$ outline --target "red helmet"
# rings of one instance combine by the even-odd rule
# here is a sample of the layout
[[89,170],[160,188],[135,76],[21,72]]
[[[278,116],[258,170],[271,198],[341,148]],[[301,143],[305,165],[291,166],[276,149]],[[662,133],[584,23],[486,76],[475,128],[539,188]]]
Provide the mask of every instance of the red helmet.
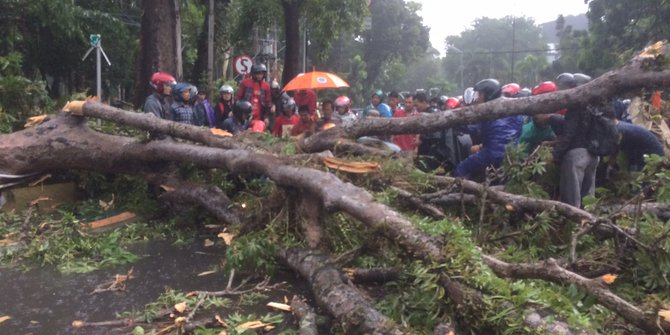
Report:
[[336,108],[341,107],[346,107],[348,110],[352,101],[346,96],[340,96],[335,100],[334,104]]
[[539,84],[535,87],[534,87],[532,91],[532,95],[536,95],[553,92],[557,91],[557,86],[554,82],[550,81],[546,81]]
[[516,83],[508,83],[502,87],[502,95],[505,97],[514,97],[521,89],[520,85]]
[[449,99],[448,97],[446,104],[449,109],[453,109],[459,107],[460,105],[460,101],[459,99],[454,97],[450,97]]
[[251,131],[256,133],[260,133],[265,132],[266,128],[266,125],[264,121],[260,120],[253,120],[251,124]]
[[173,76],[166,72],[155,72],[151,77],[150,84],[157,92],[162,93],[163,91],[163,85],[166,84],[172,86],[176,85],[176,81]]

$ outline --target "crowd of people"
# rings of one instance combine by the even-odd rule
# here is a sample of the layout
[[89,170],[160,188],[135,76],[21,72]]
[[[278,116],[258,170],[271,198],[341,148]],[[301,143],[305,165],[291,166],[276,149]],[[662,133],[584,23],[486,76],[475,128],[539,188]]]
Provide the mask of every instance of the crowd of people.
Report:
[[[657,136],[645,127],[631,122],[627,114],[628,102],[617,99],[608,102],[538,114],[529,117],[520,115],[503,117],[461,127],[448,128],[427,133],[366,137],[358,140],[382,143],[392,150],[414,156],[418,167],[426,171],[437,170],[458,177],[482,181],[488,168],[500,166],[510,145],[523,145],[527,153],[532,153],[540,146],[551,147],[555,164],[560,167],[560,201],[579,207],[584,196],[594,194],[597,168],[601,156],[612,155],[611,148],[624,153],[627,159],[629,171],[639,171],[644,165],[644,155],[653,154],[664,156],[664,145]],[[170,74],[157,71],[150,80],[154,91],[146,100],[143,110],[160,118],[187,124],[221,129],[233,135],[246,131],[268,132],[277,137],[306,136],[343,124],[370,117],[393,118],[410,117],[503,99],[514,99],[574,88],[590,81],[591,77],[578,73],[561,73],[555,80],[540,83],[531,90],[512,82],[502,86],[497,79],[483,79],[457,97],[438,96],[430,97],[425,91],[419,90],[413,94],[385,93],[381,90],[374,91],[370,98],[370,104],[357,114],[351,107],[351,100],[345,95],[333,100],[325,99],[318,103],[316,93],[311,90],[301,90],[291,94],[284,92],[275,80],[270,85],[266,79],[267,68],[262,64],[253,64],[250,76],[241,81],[236,92],[230,85],[221,85],[216,105],[211,103],[204,92],[199,92],[194,85],[176,82]]]

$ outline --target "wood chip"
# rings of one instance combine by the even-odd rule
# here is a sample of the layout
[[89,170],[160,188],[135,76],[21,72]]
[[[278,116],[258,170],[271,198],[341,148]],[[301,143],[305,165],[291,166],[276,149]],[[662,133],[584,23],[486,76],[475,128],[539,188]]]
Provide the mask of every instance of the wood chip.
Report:
[[11,319],[11,317],[7,316],[3,316],[1,317],[0,318],[0,324],[6,321]]
[[230,233],[225,232],[221,232],[216,236],[224,240],[224,242],[226,245],[230,245],[235,235]]
[[177,312],[182,313],[186,310],[186,302],[182,302],[174,305],[174,308]]
[[246,322],[237,326],[234,330],[241,331],[242,331],[250,329],[254,329],[263,328],[269,325],[259,321],[249,321],[251,322]]
[[210,275],[218,272],[214,270],[211,271],[208,271],[202,272],[197,275],[198,277],[203,276]]
[[291,311],[291,307],[290,306],[286,304],[273,302],[270,302],[266,305],[269,307],[285,311],[289,312]]
[[215,243],[211,240],[210,239],[206,239],[204,242],[204,247],[209,247],[214,246]]
[[332,157],[323,157],[323,161],[326,166],[331,169],[353,173],[377,173],[381,172],[381,165],[376,162],[353,162],[339,159]]

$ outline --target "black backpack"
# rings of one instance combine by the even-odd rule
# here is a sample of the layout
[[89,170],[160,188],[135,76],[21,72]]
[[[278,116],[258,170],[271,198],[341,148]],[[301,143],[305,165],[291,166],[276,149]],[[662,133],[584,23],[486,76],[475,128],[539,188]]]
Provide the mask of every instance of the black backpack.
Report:
[[591,124],[588,132],[586,136],[587,144],[587,150],[592,154],[598,156],[607,156],[616,154],[619,148],[620,136],[614,120],[605,116],[603,112],[599,109],[594,107],[588,107],[587,111]]

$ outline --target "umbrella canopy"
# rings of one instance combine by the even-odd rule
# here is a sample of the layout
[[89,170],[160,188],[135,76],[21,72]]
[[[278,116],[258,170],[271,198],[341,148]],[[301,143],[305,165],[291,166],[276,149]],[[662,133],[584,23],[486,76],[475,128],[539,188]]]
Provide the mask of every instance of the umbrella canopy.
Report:
[[338,76],[332,73],[317,71],[311,71],[313,72],[302,73],[298,75],[288,83],[286,85],[283,90],[286,91],[298,90],[317,89],[349,87],[349,84]]

